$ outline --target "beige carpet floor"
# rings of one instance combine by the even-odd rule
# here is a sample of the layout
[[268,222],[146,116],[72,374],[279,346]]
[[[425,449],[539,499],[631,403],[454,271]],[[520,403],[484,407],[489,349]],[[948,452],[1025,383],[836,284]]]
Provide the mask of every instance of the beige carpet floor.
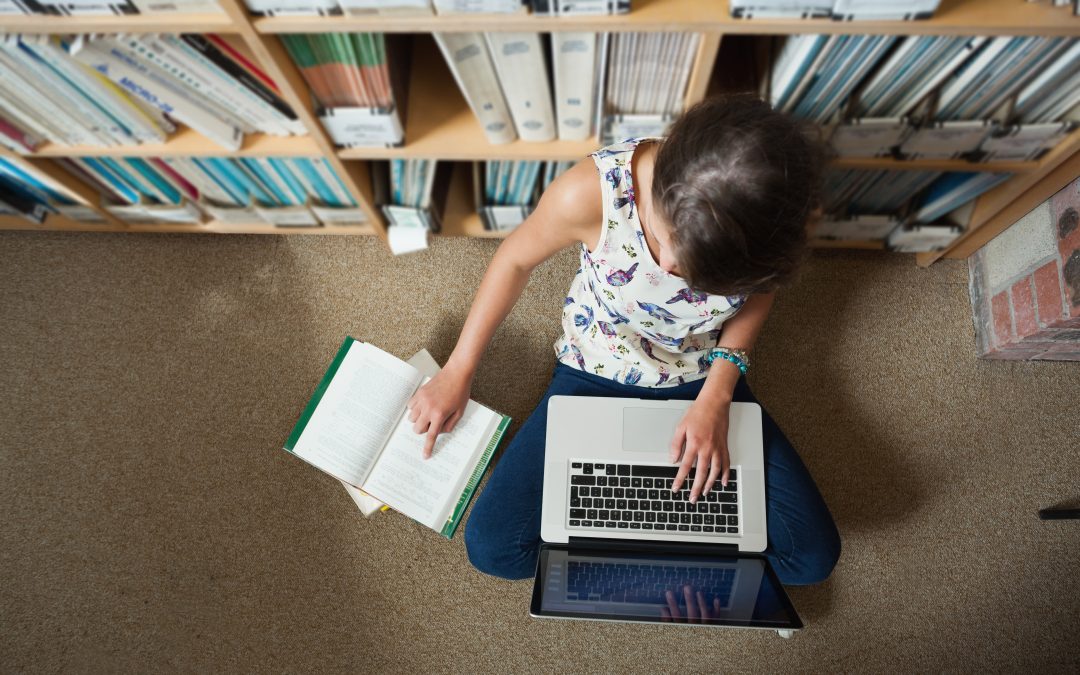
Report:
[[[770,633],[533,620],[526,615],[531,583],[487,579],[469,567],[460,535],[450,542],[394,513],[363,519],[336,482],[285,453],[280,448],[344,334],[368,340],[404,357],[425,346],[439,359],[447,357],[495,243],[440,239],[427,253],[394,259],[373,238],[105,235],[7,233],[0,235],[0,453],[0,672],[718,672],[1077,671],[1080,666],[1080,522],[1039,522],[1036,509],[1080,498],[1080,370],[1076,364],[976,361],[964,263],[946,262],[922,271],[906,255],[817,253],[796,286],[783,293],[760,341],[750,382],[813,471],[842,531],[845,554],[828,583],[790,592],[809,627],[788,642]],[[493,343],[473,395],[522,421],[547,385],[561,302],[575,263],[568,255],[542,266]]]

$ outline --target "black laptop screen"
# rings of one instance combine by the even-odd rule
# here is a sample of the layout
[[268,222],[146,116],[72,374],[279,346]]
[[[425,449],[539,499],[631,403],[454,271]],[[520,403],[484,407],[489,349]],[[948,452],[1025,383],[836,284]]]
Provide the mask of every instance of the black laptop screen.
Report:
[[570,550],[545,546],[541,549],[531,613],[536,616],[621,621],[653,622],[778,629],[801,628],[801,622],[774,573],[762,557],[698,556]]

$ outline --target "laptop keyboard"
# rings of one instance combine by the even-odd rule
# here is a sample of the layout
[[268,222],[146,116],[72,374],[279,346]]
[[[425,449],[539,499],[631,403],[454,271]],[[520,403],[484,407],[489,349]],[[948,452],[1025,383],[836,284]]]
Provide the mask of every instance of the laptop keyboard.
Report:
[[677,604],[684,607],[682,588],[688,585],[703,594],[707,607],[715,607],[714,601],[718,601],[721,608],[729,607],[731,593],[737,570],[727,568],[678,565],[592,562],[588,561],[570,561],[568,565],[566,600],[615,602],[620,603],[642,603],[667,605],[665,593],[673,590]]
[[567,527],[580,530],[628,530],[673,532],[698,535],[736,535],[740,533],[740,503],[737,468],[730,468],[728,484],[725,488],[717,479],[712,490],[692,504],[689,499],[695,473],[692,469],[679,491],[671,492],[671,485],[679,469],[677,465],[618,464],[572,461],[570,471],[570,495],[567,517]]

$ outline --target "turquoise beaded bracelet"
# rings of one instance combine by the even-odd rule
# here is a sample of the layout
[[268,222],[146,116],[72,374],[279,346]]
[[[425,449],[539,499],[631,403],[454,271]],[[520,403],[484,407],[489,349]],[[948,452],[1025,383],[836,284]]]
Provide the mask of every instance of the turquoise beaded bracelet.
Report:
[[746,375],[748,368],[748,364],[746,360],[731,350],[720,348],[713,348],[705,358],[706,361],[710,366],[716,358],[720,358],[729,361],[737,367],[742,375]]

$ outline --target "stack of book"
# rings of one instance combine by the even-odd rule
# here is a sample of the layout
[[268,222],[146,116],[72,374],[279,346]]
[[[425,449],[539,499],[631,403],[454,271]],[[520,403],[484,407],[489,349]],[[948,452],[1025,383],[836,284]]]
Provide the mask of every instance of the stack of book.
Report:
[[[478,13],[514,13],[525,12],[530,5],[534,13],[544,15],[592,15],[625,13],[630,11],[630,0],[244,0],[253,13],[265,16],[311,15],[334,15],[365,16],[381,14],[416,15]],[[5,0],[11,2],[26,0]]]
[[508,231],[520,225],[534,209],[539,197],[554,179],[574,165],[573,161],[488,161],[474,164],[474,183],[476,187],[475,202],[485,228],[492,231]]
[[[397,146],[404,141],[401,110],[404,98],[403,73],[405,66],[402,48],[393,49],[395,58],[389,57],[385,35],[378,33],[323,33],[319,34],[287,34],[282,36],[283,43],[290,56],[299,68],[319,105],[321,121],[337,145],[345,147],[368,146]],[[393,71],[391,62],[398,66]]]
[[607,143],[624,138],[663,135],[674,118],[683,109],[686,89],[698,49],[699,33],[615,33],[610,36],[610,50],[606,55],[606,79],[604,83],[604,109],[599,112],[603,117],[601,136],[603,142]]
[[776,51],[762,85],[763,93],[778,108],[824,125],[836,124],[830,142],[841,156],[882,156],[984,159],[1030,159],[1045,151],[1070,129],[1069,123],[1080,115],[1080,46],[1075,38],[1029,37],[999,37],[798,35],[787,38]]
[[[226,222],[267,222],[280,225],[316,225],[324,221],[318,212],[355,211],[358,204],[324,158],[135,158],[83,157],[63,160],[72,172],[96,186],[106,199],[107,208],[120,217],[135,220],[154,218],[167,221],[200,222],[205,213]],[[344,218],[332,219],[328,222],[343,222]]]
[[[622,137],[660,135],[681,110],[700,37],[695,33],[645,33],[607,34],[559,32],[549,35],[533,33],[435,33],[435,37],[465,97],[491,143],[507,143],[519,138],[526,141],[585,140],[600,132],[605,143]],[[547,44],[550,48],[554,88],[550,87],[545,55]]]
[[949,244],[964,231],[959,224],[966,220],[965,207],[980,195],[1009,178],[1011,174],[958,172],[830,170],[825,176],[824,203],[826,217],[815,226],[815,236],[823,239],[884,241],[889,249],[908,252],[936,250]]
[[58,186],[31,169],[4,158],[0,158],[0,214],[19,216],[41,224],[49,213],[58,213],[58,207],[72,206],[77,203]]
[[87,15],[123,15],[146,14],[197,13],[221,13],[221,8],[215,0],[0,0],[0,14],[33,14],[82,16]]
[[11,35],[0,37],[0,138],[5,145],[18,151],[31,151],[44,140],[66,145],[119,146],[162,142],[176,129],[173,120],[189,127],[229,150],[238,150],[246,133],[262,133],[283,136],[307,132],[264,73],[215,35],[145,34],[78,36],[70,43],[56,37]]
[[832,18],[838,20],[903,20],[926,19],[931,17],[939,4],[940,0],[730,0],[729,4],[731,15],[738,18]]

